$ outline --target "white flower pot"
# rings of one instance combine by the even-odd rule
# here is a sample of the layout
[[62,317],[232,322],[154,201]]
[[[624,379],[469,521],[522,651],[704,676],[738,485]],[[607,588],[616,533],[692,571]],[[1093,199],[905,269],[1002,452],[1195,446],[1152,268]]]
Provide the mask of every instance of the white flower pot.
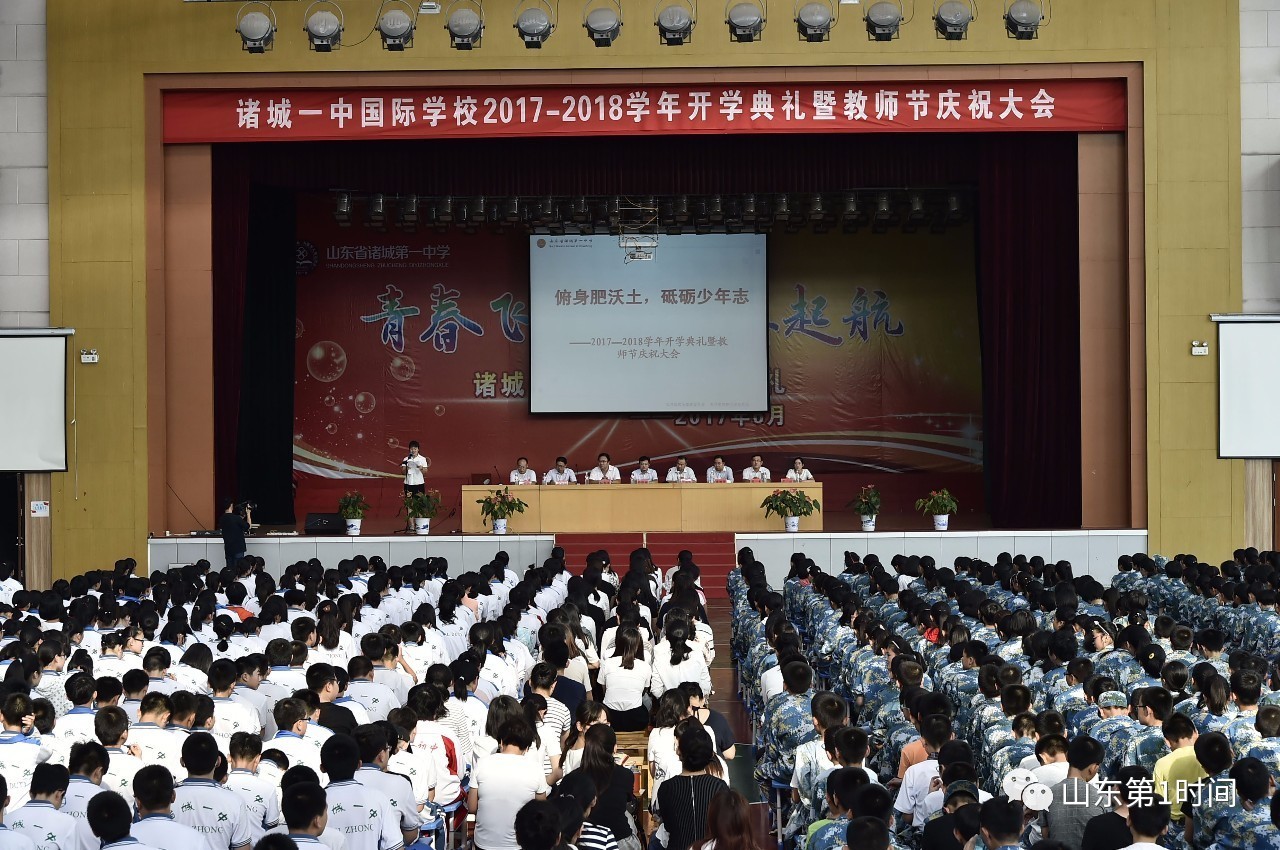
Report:
[[505,518],[495,518],[493,521],[493,533],[496,535],[505,535],[507,532],[507,528],[508,520]]
[[949,527],[949,514],[943,514],[941,515],[933,515],[934,531],[946,531]]
[[349,536],[358,536],[361,532],[362,518],[350,518],[345,519],[346,535]]
[[430,528],[430,517],[415,517],[413,520],[414,532],[418,535],[428,535]]
[[785,531],[789,533],[795,533],[799,531],[799,517],[789,516],[784,518],[784,523]]
[[874,532],[876,527],[876,515],[872,514],[873,515],[861,515],[861,530],[864,532]]

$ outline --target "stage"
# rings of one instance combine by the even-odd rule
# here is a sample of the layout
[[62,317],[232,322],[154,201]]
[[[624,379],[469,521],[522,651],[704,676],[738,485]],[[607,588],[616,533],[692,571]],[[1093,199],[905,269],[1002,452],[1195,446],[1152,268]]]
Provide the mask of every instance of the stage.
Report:
[[[957,557],[965,556],[993,562],[1001,552],[1043,557],[1047,561],[1070,560],[1077,575],[1089,574],[1106,584],[1115,571],[1118,555],[1147,551],[1148,531],[1099,529],[1055,531],[910,531],[863,533],[745,533],[735,535],[734,549],[749,546],[766,566],[770,583],[780,590],[793,552],[803,552],[831,573],[842,571],[844,551],[878,555],[886,563],[895,554],[930,555],[941,565],[949,565]],[[286,565],[316,557],[329,569],[340,560],[360,554],[383,557],[389,565],[405,564],[419,557],[443,557],[449,560],[451,576],[488,564],[497,551],[506,550],[517,569],[541,563],[564,538],[584,535],[521,534],[498,535],[435,534],[423,536],[310,537],[275,534],[248,538],[248,553],[265,559],[267,572],[278,578]],[[204,557],[217,569],[224,563],[222,543],[219,537],[183,537],[148,539],[148,569],[154,570],[192,563]],[[603,536],[599,546],[609,550],[616,568],[624,571],[629,548],[651,542],[642,534],[624,542],[628,551]],[[698,535],[690,535],[690,549],[699,555]],[[570,562],[572,572],[581,572],[582,562]],[[670,542],[679,535],[662,534],[664,541]]]

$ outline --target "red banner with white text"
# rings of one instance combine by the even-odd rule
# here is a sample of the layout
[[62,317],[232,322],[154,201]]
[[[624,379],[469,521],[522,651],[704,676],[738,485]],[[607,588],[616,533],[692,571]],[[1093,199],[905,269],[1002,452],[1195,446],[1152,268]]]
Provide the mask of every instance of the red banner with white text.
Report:
[[1127,123],[1124,79],[1062,79],[828,84],[739,84],[691,85],[300,89],[241,89],[168,92],[164,94],[164,143],[460,138],[516,136],[594,136],[679,133],[968,132],[1016,131],[1095,132],[1123,131]]

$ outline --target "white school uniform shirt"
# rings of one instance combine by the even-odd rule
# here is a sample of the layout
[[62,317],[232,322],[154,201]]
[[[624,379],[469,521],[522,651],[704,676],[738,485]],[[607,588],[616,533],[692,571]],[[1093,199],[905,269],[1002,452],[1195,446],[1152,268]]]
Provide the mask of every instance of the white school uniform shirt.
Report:
[[710,694],[712,689],[709,669],[702,655],[696,646],[690,646],[690,653],[679,665],[671,665],[671,653],[668,646],[655,648],[650,690],[655,697],[659,697],[668,690],[675,688],[684,682],[697,682],[701,687],[704,694]]
[[172,810],[177,821],[190,827],[203,835],[210,850],[225,850],[249,846],[252,836],[250,826],[251,818],[245,803],[237,793],[220,785],[213,780],[187,778],[175,788],[176,799],[172,805]]
[[75,838],[80,850],[99,850],[101,843],[97,837],[93,835],[87,820],[87,806],[90,800],[98,794],[108,790],[92,782],[84,775],[71,775],[69,785],[60,811],[70,815],[76,820]]
[[37,846],[26,836],[10,829],[6,824],[0,823],[0,850],[37,850]]
[[355,718],[357,725],[363,725],[372,722],[372,719],[363,705],[348,696],[342,696],[335,699],[334,703],[342,706],[352,713]]
[[41,744],[38,738],[29,737],[19,732],[2,732],[0,736],[0,771],[6,778],[11,799],[8,811],[13,811],[28,802],[31,778],[35,765],[48,761],[51,755],[51,750]]
[[608,482],[620,482],[620,474],[615,466],[610,465],[607,470],[603,471],[597,466],[593,467],[588,477],[590,481],[595,482],[607,481]]
[[97,712],[90,708],[78,707],[72,709],[63,717],[58,720],[56,726],[56,735],[71,743],[96,741],[95,722]]
[[272,704],[265,695],[255,689],[242,684],[237,684],[230,698],[257,714],[262,729],[261,736],[268,739],[274,735],[277,730],[271,711]]
[[406,832],[419,829],[424,821],[417,811],[416,798],[411,783],[406,777],[385,772],[375,765],[366,765],[359,767],[354,777],[357,782],[385,795],[398,815],[400,832]]
[[771,482],[771,474],[768,468],[762,466],[759,471],[749,466],[743,470],[741,477],[743,482],[756,483]]
[[[236,768],[230,770],[226,783],[226,787],[236,793],[245,804],[250,816],[249,824],[252,841],[256,844],[267,832],[282,824],[277,787],[271,782],[246,769]],[[180,845],[164,845],[173,847],[180,850]]]
[[423,472],[427,469],[429,465],[425,457],[420,454],[419,455],[407,457],[406,462],[404,484],[412,486],[424,484],[424,477]]
[[132,799],[132,790],[134,775],[145,766],[145,762],[131,753],[119,747],[108,747],[107,751],[109,755],[109,768],[104,777],[104,782],[123,796],[127,800]]
[[398,815],[387,796],[372,788],[352,780],[329,783],[325,788],[329,810],[329,825],[344,834],[349,850],[399,850],[403,845]]
[[802,469],[798,476],[793,467],[785,474],[785,480],[791,482],[815,481],[812,472],[807,468]]
[[692,468],[687,467],[682,471],[677,467],[673,466],[668,471],[665,479],[667,483],[697,483],[697,478],[696,473]]
[[145,816],[131,826],[131,835],[143,844],[171,850],[187,850],[187,848],[199,848],[205,840],[203,835],[185,824],[179,823],[174,816],[170,814],[153,814]]
[[55,808],[51,802],[32,800],[8,816],[7,821],[10,829],[29,838],[40,850],[73,850],[75,843],[76,822],[73,817]]
[[575,484],[577,480],[575,471],[567,467],[562,473],[554,467],[546,473],[543,479],[543,485],[564,485]]
[[132,723],[129,728],[129,737],[128,742],[140,748],[147,764],[159,764],[170,770],[176,780],[185,779],[186,772],[180,762],[182,741],[171,731],[160,727],[153,723]]
[[290,765],[302,764],[311,768],[321,775],[319,749],[302,737],[292,732],[282,730],[274,737],[263,744],[263,749],[278,749],[288,757]]
[[423,748],[420,752],[417,746],[394,753],[388,760],[388,772],[398,774],[408,779],[414,797],[415,811],[429,800],[430,793],[436,784],[436,765],[431,755]]
[[402,705],[394,691],[386,685],[376,681],[352,679],[349,683],[346,693],[350,698],[364,707],[372,721],[386,720],[389,711]]
[[646,471],[638,469],[632,471],[630,477],[632,483],[654,483],[659,480],[657,471],[651,468]]
[[529,759],[526,755],[497,753],[487,756],[479,763],[473,775],[473,786],[477,789],[479,800],[476,822],[475,845],[486,850],[515,850],[518,846],[515,836],[514,823],[518,811],[538,794],[545,794],[549,791],[541,765]]
[[901,785],[895,803],[895,810],[903,814],[912,814],[912,829],[922,829],[928,816],[927,799],[933,779],[939,776],[939,766],[936,758],[929,758],[908,768]]
[[515,485],[537,485],[537,474],[531,469],[527,469],[522,473],[517,469],[513,469],[510,474],[509,483]]
[[258,713],[253,709],[230,697],[213,697],[215,722],[211,732],[218,744],[220,750],[224,755],[228,754],[231,737],[237,732],[246,732],[261,737],[262,726]]
[[647,660],[633,659],[633,667],[629,670],[623,667],[621,657],[606,657],[601,663],[598,674],[598,682],[604,689],[603,705],[616,711],[633,710],[643,704],[643,694],[650,682],[653,669]]
[[714,466],[707,468],[706,483],[732,483],[734,479],[733,470],[726,465],[723,470],[716,470]]

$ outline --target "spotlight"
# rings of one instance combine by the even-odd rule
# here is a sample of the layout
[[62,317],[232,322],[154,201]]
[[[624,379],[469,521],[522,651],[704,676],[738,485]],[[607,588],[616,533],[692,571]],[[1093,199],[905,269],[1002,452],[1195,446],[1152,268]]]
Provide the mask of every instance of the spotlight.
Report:
[[890,41],[898,37],[903,17],[902,9],[899,3],[886,0],[872,4],[868,9],[864,19],[869,39],[876,41]]
[[596,47],[609,47],[620,34],[620,29],[623,24],[621,7],[619,0],[589,0],[584,8],[583,25]]
[[960,196],[956,193],[952,193],[948,195],[947,208],[945,216],[948,223],[958,223],[964,220],[965,216],[962,206]]
[[404,0],[385,0],[379,10],[380,14],[377,25],[384,49],[392,51],[402,51],[412,45],[416,24],[416,20],[411,6]]
[[335,204],[334,217],[336,222],[341,226],[345,227],[350,225],[350,221],[352,208],[352,199],[350,193],[344,192],[338,192],[335,198]]
[[661,41],[669,46],[679,46],[689,43],[693,29],[696,24],[696,6],[693,0],[679,0],[668,4],[656,13],[654,24],[658,29]]
[[857,195],[853,193],[849,193],[845,198],[844,204],[843,217],[846,221],[851,220],[857,220],[860,216],[860,212],[859,203]]
[[689,217],[689,200],[687,195],[681,195],[676,200],[674,207],[674,213],[676,221],[683,223],[687,221]]
[[976,6],[972,5],[973,0],[966,2],[959,0],[947,0],[939,5],[935,5],[934,20],[935,29],[938,37],[951,41],[963,40],[967,38],[967,32],[970,22],[976,18]]
[[757,218],[757,201],[754,195],[749,194],[743,197],[741,207],[741,216],[744,222],[754,222]]
[[917,231],[920,225],[926,221],[928,216],[925,210],[924,201],[922,195],[917,192],[913,192],[909,197],[909,209],[906,220],[903,226],[903,231],[909,233],[913,233]]
[[385,196],[379,192],[371,196],[365,222],[366,226],[376,229],[381,230],[385,229],[386,213],[386,203]]
[[741,43],[760,41],[766,21],[766,13],[765,0],[753,0],[749,2],[739,2],[728,9],[725,22],[728,27],[732,39]]
[[512,223],[520,221],[521,214],[521,210],[519,198],[511,198],[506,202],[505,209],[505,220]]
[[437,213],[436,218],[439,222],[448,223],[453,221],[453,199],[449,196],[445,196],[438,201],[437,208]]
[[486,215],[486,200],[485,196],[477,196],[474,200],[470,208],[470,220],[477,223],[485,221]]
[[331,0],[314,0],[304,13],[305,24],[304,28],[309,40],[310,48],[317,52],[328,52],[341,47],[341,37],[343,29],[343,17],[341,8]]
[[894,218],[890,198],[888,193],[881,192],[877,197],[875,210],[872,214],[872,232],[877,233],[885,233]]
[[774,207],[774,216],[776,220],[781,221],[787,220],[790,216],[789,201],[788,196],[784,194],[777,197]]
[[585,197],[580,197],[572,203],[572,217],[574,221],[580,223],[590,220],[590,209],[588,201]]
[[811,200],[810,207],[809,218],[814,221],[820,221],[824,219],[825,213],[822,195],[814,195]]
[[455,0],[449,5],[445,27],[450,36],[450,47],[461,50],[469,50],[480,46],[485,27],[482,0]]
[[[242,49],[251,53],[262,53],[272,48],[276,29],[276,19],[274,11],[271,6],[264,2],[250,2],[243,5],[237,15],[237,31],[242,40]],[[265,9],[261,12],[257,7]]]
[[419,220],[419,200],[417,196],[412,194],[407,196],[400,202],[399,217],[399,227],[407,232],[412,232],[416,231]]
[[558,19],[558,10],[554,8],[545,0],[521,0],[516,7],[514,27],[527,48],[540,49],[549,38],[556,28]]
[[1007,33],[1009,37],[1019,40],[1032,40],[1038,38],[1038,31],[1044,19],[1042,6],[1036,0],[1014,0],[1014,2],[1006,7],[1004,18]]
[[[799,7],[795,13],[794,20],[797,25],[799,35],[803,40],[814,43],[826,41],[830,36],[830,32],[836,21],[836,7],[828,0],[819,0]],[[798,6],[799,0],[795,0]]]
[[708,205],[708,210],[709,218],[713,221],[722,221],[724,217],[723,203],[720,195],[714,195],[711,199]]

